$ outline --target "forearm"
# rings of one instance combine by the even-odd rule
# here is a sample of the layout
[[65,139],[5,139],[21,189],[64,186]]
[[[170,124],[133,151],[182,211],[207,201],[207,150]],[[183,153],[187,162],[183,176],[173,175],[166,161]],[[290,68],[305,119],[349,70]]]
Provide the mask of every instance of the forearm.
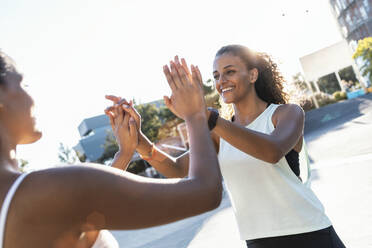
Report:
[[222,118],[218,118],[216,127],[213,130],[216,134],[238,149],[258,159],[271,163],[276,163],[283,153],[274,137],[270,135],[251,130],[226,120]]
[[[153,148],[156,149],[155,154],[152,159],[147,161],[159,172],[163,175],[168,178],[182,178],[187,176],[188,168],[188,152],[179,157],[175,158],[155,147]],[[152,146],[152,142],[147,139],[147,137],[142,134],[139,145],[137,147],[137,152],[142,155],[146,155],[151,153]]]
[[188,174],[190,178],[200,178],[207,181],[212,181],[211,178],[221,180],[221,176],[219,168],[219,165],[215,149],[206,122],[204,115],[196,115],[186,121],[187,128],[188,132],[190,145],[189,161],[189,170]]
[[133,155],[133,153],[124,153],[120,151],[116,153],[113,160],[111,164],[111,167],[117,168],[125,171],[126,170]]

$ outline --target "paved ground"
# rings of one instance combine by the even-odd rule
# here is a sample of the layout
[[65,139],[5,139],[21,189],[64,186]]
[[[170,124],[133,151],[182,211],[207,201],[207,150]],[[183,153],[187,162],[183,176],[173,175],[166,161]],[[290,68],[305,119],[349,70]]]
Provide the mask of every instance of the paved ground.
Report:
[[[312,164],[312,188],[324,204],[326,211],[339,235],[347,247],[358,248],[372,247],[372,128],[372,94],[363,97],[328,106],[316,111],[311,111],[306,114],[305,135]],[[229,200],[226,196],[218,209],[208,213],[164,226],[134,231],[114,232],[122,247],[135,248],[151,247],[156,248],[168,248],[172,247],[183,248],[234,247],[241,248],[245,247],[244,242],[240,241]]]

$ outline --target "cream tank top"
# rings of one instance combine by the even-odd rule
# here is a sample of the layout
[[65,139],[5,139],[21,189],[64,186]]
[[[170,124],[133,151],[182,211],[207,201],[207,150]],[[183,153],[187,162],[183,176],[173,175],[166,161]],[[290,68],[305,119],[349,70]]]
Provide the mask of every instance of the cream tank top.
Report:
[[[296,234],[310,232],[326,228],[331,226],[331,222],[325,214],[323,206],[311,189],[302,183],[292,171],[284,156],[277,164],[271,164],[255,158],[237,149],[221,138],[220,140],[219,159],[221,171],[232,205],[242,240],[247,240],[261,238]],[[275,104],[271,104],[266,110],[251,123],[246,128],[263,133],[268,134],[272,133],[275,129],[272,122],[272,116],[279,105]]]

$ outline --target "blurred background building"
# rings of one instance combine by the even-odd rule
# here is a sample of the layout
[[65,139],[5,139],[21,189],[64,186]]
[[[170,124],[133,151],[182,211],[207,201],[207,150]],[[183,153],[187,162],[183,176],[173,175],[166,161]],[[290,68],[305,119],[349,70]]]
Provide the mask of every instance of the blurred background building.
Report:
[[365,62],[361,58],[351,59],[356,50],[359,40],[372,36],[372,0],[329,0],[332,12],[338,24],[343,40],[330,46],[323,48],[301,57],[300,61],[303,77],[307,84],[308,88],[312,90],[312,98],[316,105],[324,105],[321,103],[317,104],[317,102],[328,99],[332,94],[334,98],[342,99],[346,98],[349,99],[363,95],[371,85],[371,81],[369,77],[361,74],[361,69]]
[[372,36],[372,0],[329,0],[336,19],[339,25],[339,27],[343,36],[348,42],[351,46],[353,50],[356,48],[358,40],[368,37]]
[[[299,59],[304,77],[309,86],[313,88],[316,93],[323,92],[331,95],[338,91],[342,91],[347,92],[349,98],[353,98],[365,93],[364,92],[360,83],[355,83],[364,81],[360,73],[358,68],[352,58],[352,52],[346,40],[342,40],[342,41],[304,56]],[[353,92],[357,89],[361,89],[357,92]]]

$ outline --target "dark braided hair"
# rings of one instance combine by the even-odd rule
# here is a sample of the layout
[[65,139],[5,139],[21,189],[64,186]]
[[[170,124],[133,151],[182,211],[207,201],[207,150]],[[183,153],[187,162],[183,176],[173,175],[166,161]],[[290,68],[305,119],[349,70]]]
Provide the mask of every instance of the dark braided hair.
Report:
[[14,71],[15,69],[14,63],[12,59],[7,55],[0,50],[0,85],[6,84],[5,83],[5,77],[6,73],[10,71]]
[[280,104],[284,104],[288,102],[288,94],[283,91],[283,84],[285,80],[279,70],[277,65],[268,54],[264,53],[258,52],[253,51],[246,47],[241,45],[228,45],[220,48],[216,54],[216,58],[217,57],[224,54],[231,54],[238,57],[245,63],[248,70],[255,68],[258,70],[258,77],[255,83],[255,89],[258,96],[263,100],[268,103]]

